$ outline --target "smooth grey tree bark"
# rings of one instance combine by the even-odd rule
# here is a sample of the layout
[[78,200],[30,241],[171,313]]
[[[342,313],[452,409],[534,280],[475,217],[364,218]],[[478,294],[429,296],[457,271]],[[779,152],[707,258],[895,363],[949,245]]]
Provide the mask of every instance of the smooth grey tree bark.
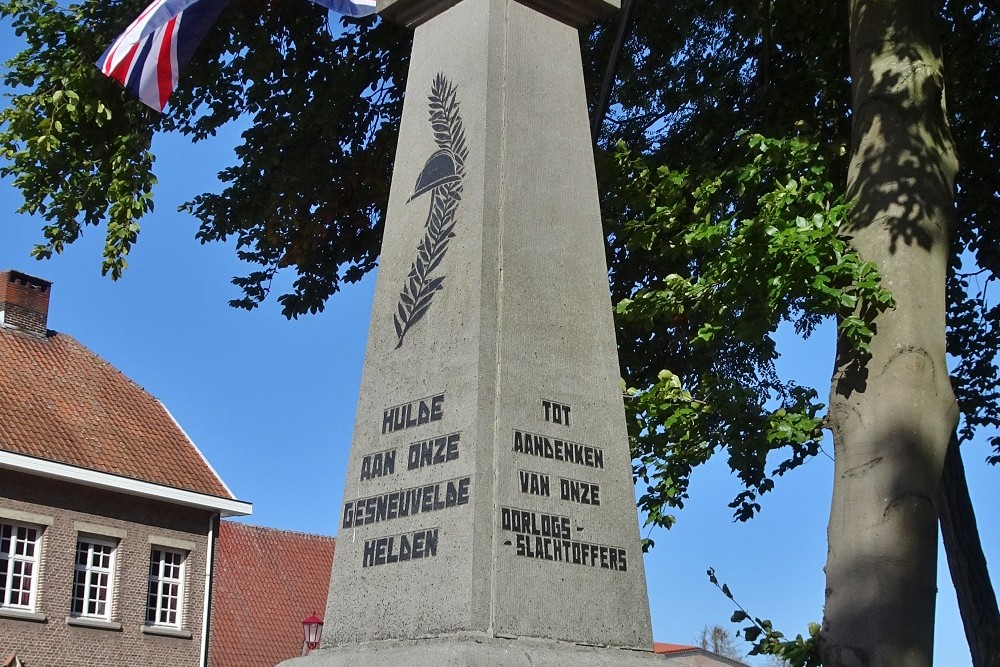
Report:
[[973,667],[1000,667],[1000,613],[980,540],[976,519],[968,488],[957,435],[953,434],[947,452],[937,504],[942,535],[951,576],[955,587],[966,636],[969,644]]
[[950,436],[956,425],[958,412],[947,369],[945,351],[945,281],[954,196],[954,180],[958,165],[945,111],[943,67],[937,23],[938,3],[931,0],[850,0],[850,38],[853,96],[852,158],[848,176],[848,192],[855,205],[849,228],[844,230],[863,257],[876,263],[897,307],[876,317],[869,356],[840,345],[831,388],[830,419],[836,454],[834,490],[828,534],[827,586],[821,651],[825,666],[932,667],[936,589],[937,513],[934,506]]

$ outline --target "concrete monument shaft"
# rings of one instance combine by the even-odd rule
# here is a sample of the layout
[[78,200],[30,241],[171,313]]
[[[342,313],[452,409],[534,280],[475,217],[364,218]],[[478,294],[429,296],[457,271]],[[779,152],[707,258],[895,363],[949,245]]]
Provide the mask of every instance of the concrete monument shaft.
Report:
[[308,665],[647,664],[651,631],[630,464],[577,30],[576,26],[618,6],[609,0],[379,0],[379,11],[416,29],[327,611],[323,649],[303,661]]
[[[620,6],[620,0],[517,0],[523,4],[573,27],[581,27],[604,15],[617,10]],[[378,13],[382,17],[402,24],[412,29],[454,5],[461,0],[378,0]]]

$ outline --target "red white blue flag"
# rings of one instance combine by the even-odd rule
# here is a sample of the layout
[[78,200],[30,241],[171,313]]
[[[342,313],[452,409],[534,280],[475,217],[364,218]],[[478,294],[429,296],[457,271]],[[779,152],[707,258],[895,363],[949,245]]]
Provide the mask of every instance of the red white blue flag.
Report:
[[376,0],[311,0],[315,3],[325,7],[335,12],[346,15],[356,17],[361,17],[370,15],[376,12]]
[[[144,103],[160,112],[176,86],[180,69],[189,63],[196,49],[230,0],[154,0],[111,45],[96,63],[104,74],[118,81]],[[311,0],[317,4],[342,14],[358,17],[375,13],[375,0]]]

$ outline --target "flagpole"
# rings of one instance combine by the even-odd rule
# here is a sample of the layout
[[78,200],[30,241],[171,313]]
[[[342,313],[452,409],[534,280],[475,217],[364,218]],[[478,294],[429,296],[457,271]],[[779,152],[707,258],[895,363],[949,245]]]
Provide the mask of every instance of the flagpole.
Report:
[[596,145],[604,119],[607,113],[614,81],[620,62],[624,44],[631,22],[632,11],[634,7],[634,0],[622,0],[621,15],[618,32],[616,37],[602,85],[597,105],[595,107],[591,124],[592,142]]

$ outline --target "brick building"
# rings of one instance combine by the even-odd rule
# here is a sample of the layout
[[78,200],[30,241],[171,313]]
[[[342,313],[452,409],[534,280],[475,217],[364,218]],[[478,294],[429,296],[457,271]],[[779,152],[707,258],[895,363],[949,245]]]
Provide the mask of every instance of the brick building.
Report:
[[303,620],[313,614],[324,616],[336,540],[331,537],[265,528],[224,521],[220,525],[210,636],[209,667],[251,667],[272,666],[303,653]]
[[236,499],[162,404],[71,337],[47,330],[50,283],[15,271],[0,272],[0,472],[0,656],[16,655],[26,667],[77,667],[82,665],[203,666],[207,664],[210,597],[219,522],[221,516],[248,515],[252,505]]

